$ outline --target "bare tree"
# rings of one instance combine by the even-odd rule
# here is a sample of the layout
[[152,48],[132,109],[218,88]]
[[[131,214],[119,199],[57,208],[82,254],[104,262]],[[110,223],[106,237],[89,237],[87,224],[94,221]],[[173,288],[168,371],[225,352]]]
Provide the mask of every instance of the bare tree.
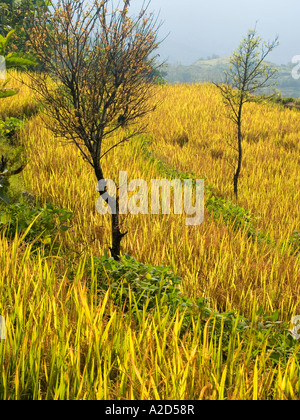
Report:
[[[157,35],[158,24],[152,13],[148,13],[149,3],[143,5],[137,17],[130,18],[129,14],[130,0],[120,0],[119,9],[114,9],[111,0],[92,1],[72,0],[52,1],[49,12],[34,16],[35,22],[30,37],[30,48],[42,64],[46,72],[42,74],[31,74],[34,88],[41,97],[44,103],[50,129],[58,136],[72,141],[79,149],[83,157],[92,167],[98,181],[105,180],[101,159],[114,148],[142,132],[141,118],[156,108],[148,101],[153,92],[149,77],[155,65],[154,51],[158,48]],[[119,259],[121,242],[126,233],[120,233],[119,198],[110,197],[106,191],[99,193],[107,204],[114,202],[115,211],[112,215],[112,239],[111,254],[115,259]],[[124,135],[121,140],[105,148],[106,140],[114,135],[121,128]]]
[[224,101],[228,108],[228,117],[233,121],[236,126],[237,132],[237,146],[232,146],[238,154],[237,163],[235,170],[233,183],[235,196],[238,197],[238,185],[239,177],[241,172],[243,155],[242,140],[243,136],[242,132],[243,114],[244,105],[248,102],[256,102],[261,101],[261,96],[254,95],[260,93],[265,89],[269,89],[275,85],[273,78],[277,70],[270,63],[265,63],[265,59],[269,54],[278,44],[278,36],[271,42],[263,42],[261,38],[257,36],[256,29],[250,30],[239,46],[230,58],[230,65],[229,70],[224,72],[225,76],[225,80],[220,84],[215,84],[221,92]]

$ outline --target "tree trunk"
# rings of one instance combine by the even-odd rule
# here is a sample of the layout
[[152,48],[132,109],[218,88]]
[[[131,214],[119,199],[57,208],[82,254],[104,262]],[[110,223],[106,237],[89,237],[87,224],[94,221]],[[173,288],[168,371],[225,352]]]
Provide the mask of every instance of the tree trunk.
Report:
[[112,229],[112,246],[110,249],[112,257],[117,261],[121,260],[120,259],[121,247],[121,242],[124,236],[126,236],[127,232],[125,233],[121,233],[120,228],[120,224],[119,205],[119,201],[117,197],[116,202],[116,214],[111,214],[112,220],[111,218],[112,224],[111,223]]
[[[123,238],[127,235],[127,232],[121,234],[120,227],[119,201],[117,197],[116,199],[116,212],[112,212],[111,217],[111,229],[112,241],[112,245],[110,248],[111,256],[117,261],[121,260],[120,259],[121,247],[121,242]],[[109,205],[110,205],[109,200],[103,198],[103,194],[100,193],[101,198]]]
[[111,200],[103,198],[104,192],[100,193],[101,198],[109,205],[111,205],[109,201],[114,202],[115,202],[115,213],[112,208],[111,221],[111,229],[112,241],[112,245],[110,249],[112,257],[117,261],[121,260],[120,259],[121,247],[121,242],[123,238],[123,237],[127,235],[127,232],[123,233],[121,233],[120,228],[120,221],[119,204],[119,200],[117,196],[114,200],[111,196],[110,199]]
[[[111,203],[115,201],[115,213],[112,209],[111,222],[112,245],[110,251],[112,256],[116,261],[120,261],[121,246],[121,242],[123,238],[127,235],[127,232],[121,234],[120,227],[120,221],[119,202],[118,191],[115,199],[111,197],[110,198]],[[99,164],[97,159],[95,159],[94,162],[95,163],[94,168],[95,172],[98,182],[103,180],[104,177],[101,166]],[[99,192],[102,199],[110,206],[108,196],[106,200],[103,196],[106,191],[102,192]]]
[[242,162],[242,138],[241,123],[241,119],[239,119],[238,124],[238,165],[236,171],[234,175],[234,193],[237,200],[238,198],[238,185],[239,177],[241,172]]

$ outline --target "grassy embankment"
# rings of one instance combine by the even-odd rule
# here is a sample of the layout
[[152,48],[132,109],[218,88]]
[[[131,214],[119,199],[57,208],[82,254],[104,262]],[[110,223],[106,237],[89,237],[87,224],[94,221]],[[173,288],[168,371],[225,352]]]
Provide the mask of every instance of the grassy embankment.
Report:
[[[245,114],[244,162],[238,207],[234,207],[232,196],[232,152],[227,143],[235,134],[224,114],[221,98],[211,85],[158,87],[158,96],[163,100],[157,112],[150,116],[148,134],[107,155],[104,165],[106,178],[117,178],[118,170],[128,170],[128,179],[141,178],[147,180],[187,173],[207,178],[206,185],[213,184],[217,205],[207,189],[205,222],[199,227],[185,227],[185,216],[127,216],[123,227],[130,232],[123,242],[124,251],[139,261],[156,266],[169,266],[175,274],[182,277],[181,292],[191,300],[182,300],[181,309],[176,309],[180,297],[170,299],[166,296],[156,301],[153,292],[142,304],[141,289],[129,293],[126,278],[136,271],[137,287],[143,286],[147,292],[160,272],[133,262],[124,262],[116,268],[112,262],[89,264],[91,256],[102,256],[109,245],[109,220],[96,213],[95,180],[91,169],[83,162],[75,148],[56,139],[43,125],[40,115],[31,116],[19,134],[29,163],[23,174],[25,188],[36,195],[41,206],[48,201],[73,212],[71,230],[59,233],[60,254],[43,251],[17,238],[11,241],[4,237],[0,241],[0,312],[7,319],[7,339],[0,343],[2,374],[0,381],[0,398],[5,399],[21,398],[82,399],[200,399],[298,399],[300,395],[299,343],[287,337],[287,325],[293,316],[300,313],[299,257],[294,252],[293,232],[299,229],[299,141],[300,121],[298,112],[283,109],[277,105],[249,105]],[[20,116],[34,105],[35,97],[26,87],[20,87],[20,94],[0,103],[1,117]],[[116,290],[121,276],[125,295],[132,297],[129,306]],[[259,241],[256,233],[249,235],[249,223],[255,231],[267,236]],[[253,213],[252,221],[246,224],[244,208]],[[212,217],[212,210],[221,209],[221,220]],[[234,217],[241,218],[240,229],[236,229]],[[48,236],[44,245],[50,245]]]

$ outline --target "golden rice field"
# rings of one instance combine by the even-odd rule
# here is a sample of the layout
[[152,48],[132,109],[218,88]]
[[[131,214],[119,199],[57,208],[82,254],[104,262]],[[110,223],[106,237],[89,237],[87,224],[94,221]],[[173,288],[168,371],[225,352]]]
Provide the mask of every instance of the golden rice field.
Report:
[[[185,226],[185,215],[130,215],[123,218],[123,229],[129,232],[122,242],[124,252],[145,263],[168,266],[182,278],[183,293],[194,300],[200,297],[210,298],[212,308],[221,312],[234,310],[251,320],[251,327],[244,337],[237,331],[231,335],[226,352],[222,352],[222,335],[208,334],[208,321],[202,329],[199,322],[193,324],[193,333],[180,336],[181,314],[177,314],[172,323],[167,313],[160,313],[159,308],[150,314],[144,313],[140,322],[127,316],[110,300],[108,292],[99,302],[96,298],[96,274],[86,275],[85,262],[92,255],[100,257],[109,246],[109,219],[96,212],[96,181],[91,169],[82,159],[74,146],[54,137],[45,127],[40,115],[31,116],[21,133],[28,163],[23,175],[24,188],[36,195],[41,202],[50,202],[74,212],[71,228],[63,238],[64,256],[53,258],[41,254],[37,256],[17,238],[12,242],[0,238],[0,313],[7,319],[7,339],[0,341],[0,358],[2,369],[0,380],[0,396],[4,399],[214,399],[300,399],[300,364],[294,352],[288,355],[285,363],[272,364],[266,344],[262,341],[260,351],[253,358],[253,349],[259,344],[250,329],[256,325],[258,308],[262,305],[264,313],[271,314],[278,310],[279,320],[287,322],[300,313],[299,257],[289,252],[288,240],[295,230],[299,230],[300,200],[299,152],[300,116],[298,111],[288,110],[272,104],[249,104],[245,109],[244,132],[244,157],[238,205],[251,211],[258,219],[258,229],[277,241],[278,247],[251,240],[243,230],[235,231],[220,221],[215,221],[206,213],[202,226]],[[179,172],[191,172],[213,185],[220,196],[234,201],[232,191],[232,166],[234,154],[228,144],[234,137],[234,128],[228,119],[220,95],[213,85],[157,86],[158,109],[148,117],[148,133],[114,150],[105,157],[104,172],[107,178],[118,179],[118,170],[127,170],[129,179],[154,179],[163,177],[154,161],[144,156],[142,144],[145,139],[150,141],[149,147],[156,159]],[[34,108],[35,96],[27,87],[13,81],[20,89],[19,94],[0,103],[0,117],[17,116]],[[75,269],[74,279],[70,281],[67,271],[71,264]],[[183,135],[188,141],[183,145],[178,143]]]

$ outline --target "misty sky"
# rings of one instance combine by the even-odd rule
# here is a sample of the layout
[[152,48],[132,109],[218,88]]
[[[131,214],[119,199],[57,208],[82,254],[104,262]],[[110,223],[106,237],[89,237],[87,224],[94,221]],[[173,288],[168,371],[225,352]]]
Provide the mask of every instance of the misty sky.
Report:
[[[287,64],[296,55],[300,55],[300,0],[294,0],[208,0],[152,0],[149,10],[160,14],[160,18],[164,23],[160,31],[161,38],[170,33],[160,48],[161,59],[166,60],[171,63],[180,62],[189,66],[200,58],[216,54],[220,56],[229,56],[238,45],[240,41],[255,24],[258,20],[257,32],[265,40],[272,40],[279,34],[280,45],[269,55],[269,60],[279,64]],[[143,0],[132,0],[132,10],[138,10]]]

